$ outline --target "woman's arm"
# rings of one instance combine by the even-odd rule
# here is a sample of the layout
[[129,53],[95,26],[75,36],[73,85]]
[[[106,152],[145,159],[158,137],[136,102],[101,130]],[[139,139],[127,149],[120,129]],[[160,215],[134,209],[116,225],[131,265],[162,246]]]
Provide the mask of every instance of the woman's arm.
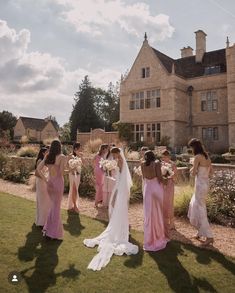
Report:
[[144,169],[144,163],[141,163],[142,179],[143,178],[144,179],[145,178]]
[[161,168],[161,164],[158,160],[156,163],[155,161],[155,167],[156,175],[159,181],[159,182],[164,183],[165,183],[165,181],[162,175]]
[[45,181],[46,182],[47,182],[47,178],[45,176],[42,171],[45,165],[45,157],[44,160],[41,161],[37,166],[36,171],[41,179]]
[[190,170],[190,173],[193,175],[191,176],[196,176],[200,161],[200,157],[199,156],[195,156],[195,158],[193,162],[193,166]]
[[120,172],[121,173],[123,165],[123,160],[124,159],[120,158],[118,160],[118,165]]

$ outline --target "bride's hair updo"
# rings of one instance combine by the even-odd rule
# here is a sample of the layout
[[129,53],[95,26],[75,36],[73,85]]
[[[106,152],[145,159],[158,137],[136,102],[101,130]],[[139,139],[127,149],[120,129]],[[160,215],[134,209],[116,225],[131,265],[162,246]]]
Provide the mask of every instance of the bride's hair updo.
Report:
[[150,162],[155,162],[156,158],[154,154],[151,150],[147,151],[146,151],[144,155],[145,163],[146,166],[148,166],[152,163]]
[[120,150],[118,147],[114,147],[111,149],[111,153],[114,154],[115,153],[116,154],[120,154],[121,151]]
[[188,143],[188,146],[192,148],[193,152],[194,155],[196,156],[198,154],[204,155],[205,158],[208,159],[208,155],[206,151],[205,150],[205,149],[200,140],[196,138],[192,138]]

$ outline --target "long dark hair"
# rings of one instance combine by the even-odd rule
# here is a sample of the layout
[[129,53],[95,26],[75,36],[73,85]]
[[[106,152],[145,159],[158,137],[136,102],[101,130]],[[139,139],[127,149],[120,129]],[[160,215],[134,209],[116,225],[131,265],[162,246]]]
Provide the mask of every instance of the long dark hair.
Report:
[[144,157],[145,161],[145,165],[148,166],[152,163],[150,162],[155,162],[156,158],[154,153],[150,150],[149,150],[145,152]]
[[117,154],[120,154],[121,151],[120,150],[118,147],[113,147],[111,150],[111,154],[115,154],[113,153]]
[[41,147],[41,148],[37,156],[36,162],[35,165],[35,170],[37,168],[37,164],[39,160],[43,160],[44,158],[45,152],[49,149],[46,147]]
[[45,164],[55,164],[56,156],[60,154],[61,154],[61,144],[59,140],[53,140],[50,147],[49,153],[45,161]]
[[101,156],[103,151],[108,148],[108,144],[101,144],[99,148],[98,155]]
[[108,159],[111,153],[111,148],[115,147],[115,144],[110,144],[108,154],[107,152],[106,159]]
[[202,155],[207,159],[209,158],[207,152],[206,152],[204,147],[199,139],[195,138],[193,138],[188,142],[188,146],[192,148],[194,156],[198,155],[196,154],[200,154]]
[[75,142],[73,145],[73,156],[77,156],[75,152],[75,150],[80,149],[81,145],[79,142]]

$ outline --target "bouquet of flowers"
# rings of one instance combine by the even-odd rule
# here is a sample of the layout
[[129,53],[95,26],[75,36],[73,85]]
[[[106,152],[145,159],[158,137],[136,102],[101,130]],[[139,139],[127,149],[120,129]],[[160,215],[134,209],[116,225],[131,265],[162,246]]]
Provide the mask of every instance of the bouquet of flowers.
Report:
[[141,166],[137,167],[133,167],[135,168],[133,170],[136,175],[141,177],[142,175],[142,173]]
[[113,170],[116,169],[117,165],[117,164],[116,160],[108,160],[101,158],[103,159],[101,159],[99,164],[101,169],[105,172],[108,173]]
[[189,164],[192,165],[194,164],[194,157],[191,157],[189,161]]
[[82,161],[81,158],[76,157],[78,156],[73,156],[68,162],[70,169],[71,169],[76,172],[80,174],[81,172],[82,165]]
[[162,162],[161,167],[162,176],[165,178],[171,178],[174,174],[174,172],[172,168],[172,165],[169,163]]

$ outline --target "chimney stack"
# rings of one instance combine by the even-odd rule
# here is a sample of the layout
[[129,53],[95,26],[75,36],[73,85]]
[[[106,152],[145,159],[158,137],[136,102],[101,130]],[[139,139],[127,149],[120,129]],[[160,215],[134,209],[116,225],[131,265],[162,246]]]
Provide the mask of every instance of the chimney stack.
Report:
[[205,32],[201,30],[199,30],[195,32],[196,36],[196,63],[201,63],[203,59],[204,54],[206,51],[206,36],[207,36]]
[[189,46],[187,47],[185,47],[181,49],[181,58],[183,58],[193,56],[193,49]]

